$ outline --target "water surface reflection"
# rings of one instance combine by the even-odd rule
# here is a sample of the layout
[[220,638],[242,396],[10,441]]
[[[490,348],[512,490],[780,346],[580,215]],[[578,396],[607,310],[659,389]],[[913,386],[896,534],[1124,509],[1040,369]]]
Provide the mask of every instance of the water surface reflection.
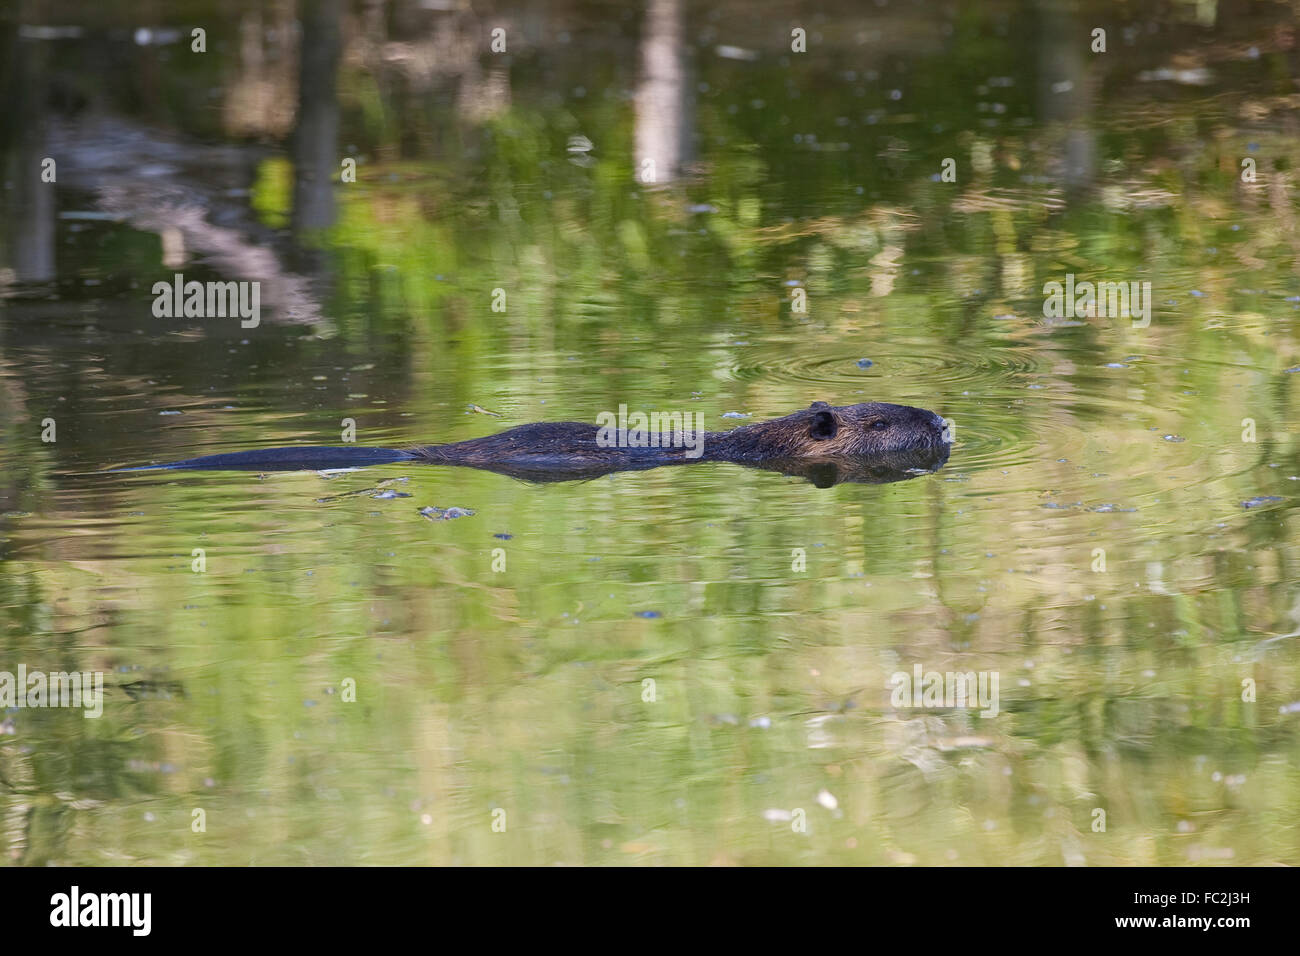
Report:
[[[0,260],[0,670],[103,671],[104,717],[53,708],[0,707],[0,831],[8,860],[21,863],[496,863],[1251,864],[1299,862],[1300,656],[1296,529],[1298,336],[1295,29],[1284,7],[1223,2],[1144,13],[1098,5],[767,4],[513,5],[312,2],[139,11],[129,4],[23,3],[4,15],[4,237]],[[529,421],[581,420],[621,404],[699,412],[713,432],[814,402],[891,401],[935,409],[956,426],[949,460],[857,472],[836,463],[650,469],[554,483],[396,461],[349,473],[107,472],[112,467],[281,445],[358,445],[395,448],[478,437]],[[262,323],[153,316],[149,289],[181,272],[188,280],[260,282]],[[1043,286],[1066,277],[1153,283],[1150,326],[1109,316],[1045,316]],[[921,671],[1000,674],[997,717],[958,707],[898,707],[891,678]],[[207,21],[207,53],[190,52],[192,20]],[[1107,54],[1090,51],[1097,23],[1107,25]]]

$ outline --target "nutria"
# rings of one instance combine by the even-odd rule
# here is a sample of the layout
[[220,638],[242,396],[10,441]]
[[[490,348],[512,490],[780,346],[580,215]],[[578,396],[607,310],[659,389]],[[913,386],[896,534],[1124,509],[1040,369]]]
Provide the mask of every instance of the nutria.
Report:
[[682,435],[603,429],[598,425],[570,422],[525,424],[492,436],[406,450],[381,448],[301,446],[212,455],[146,468],[159,469],[272,471],[345,468],[409,461],[475,467],[537,482],[597,477],[614,472],[706,461],[731,463],[802,475],[820,487],[845,481],[881,483],[936,469],[946,461],[950,442],[943,418],[924,409],[884,403],[868,403],[835,407],[816,401],[809,408],[784,417],[723,432],[705,433],[687,444]]

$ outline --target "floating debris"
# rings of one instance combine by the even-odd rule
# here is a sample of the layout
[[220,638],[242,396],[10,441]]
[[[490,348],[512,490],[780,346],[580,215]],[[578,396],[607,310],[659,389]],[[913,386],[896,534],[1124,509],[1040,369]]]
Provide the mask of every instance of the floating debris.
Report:
[[1180,85],[1203,86],[1211,83],[1213,74],[1208,69],[1201,67],[1178,69],[1164,67],[1157,69],[1138,72],[1137,79],[1141,82],[1172,82]]
[[873,361],[867,358],[860,358],[856,363],[857,367],[861,369],[866,369],[871,367],[875,364]]
[[54,26],[32,25],[21,25],[18,29],[18,35],[23,39],[50,40],[82,37],[84,30],[79,26]]
[[476,404],[471,403],[467,405],[467,414],[472,413],[482,414],[500,418],[502,414],[484,408]]
[[181,31],[177,29],[161,28],[153,29],[142,27],[135,30],[133,36],[134,43],[138,46],[167,45],[179,42],[182,37]]
[[419,509],[419,513],[430,520],[449,520],[473,515],[476,513],[472,510],[455,507],[444,509],[434,506],[427,506]]
[[[408,482],[408,477],[401,477],[380,482],[375,486],[342,493],[338,495],[320,497],[315,500],[319,503],[324,503],[343,500],[354,497],[365,496],[376,499],[410,498],[412,494],[390,490],[389,485]],[[317,472],[319,477],[328,480],[357,469],[353,468]]]
[[186,696],[183,685],[177,681],[155,681],[145,679],[119,685],[121,689],[134,700],[149,699],[172,699],[178,697],[182,698]]
[[1281,496],[1264,495],[1254,497],[1241,502],[1241,507],[1248,509],[1254,508],[1265,504],[1285,500]]
[[634,616],[647,619],[654,619],[662,617],[662,613],[658,611],[650,610],[642,611],[635,612]]
[[723,414],[719,417],[726,419],[746,419],[752,417],[750,413],[728,412]]
[[747,61],[756,61],[759,57],[759,53],[756,51],[732,45],[719,45],[715,47],[715,52],[717,56],[728,59]]
[[97,211],[68,210],[58,213],[58,218],[62,220],[67,220],[108,221],[117,222],[121,221],[121,217],[113,213]]

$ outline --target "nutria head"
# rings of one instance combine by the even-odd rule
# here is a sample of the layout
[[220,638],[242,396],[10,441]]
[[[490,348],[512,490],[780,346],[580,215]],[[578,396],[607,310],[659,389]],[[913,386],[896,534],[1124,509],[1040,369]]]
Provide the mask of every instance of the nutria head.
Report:
[[893,453],[945,449],[950,442],[944,420],[932,412],[920,408],[884,403],[867,403],[845,406],[832,406],[824,402],[814,402],[809,408],[781,418],[741,428],[713,438],[715,450],[734,460],[777,459],[824,459],[874,457]]
[[810,417],[808,454],[832,457],[870,456],[893,452],[922,450],[949,444],[944,420],[936,414],[922,408],[884,403],[867,403],[833,408],[824,402],[814,402],[806,414]]

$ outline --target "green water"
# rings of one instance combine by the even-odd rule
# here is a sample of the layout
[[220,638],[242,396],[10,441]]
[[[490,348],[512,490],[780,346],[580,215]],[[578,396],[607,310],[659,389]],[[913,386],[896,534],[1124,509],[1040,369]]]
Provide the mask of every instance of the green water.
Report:
[[[103,672],[103,715],[16,706],[0,714],[0,856],[11,864],[1300,864],[1300,553],[1295,540],[1300,473],[1300,254],[1295,147],[1300,108],[1293,9],[1284,4],[1175,4],[1154,15],[1111,4],[766,4],[501,4],[490,17],[390,2],[377,16],[323,2],[295,30],[293,5],[174,3],[143,17],[126,4],[21,3],[2,21],[7,83],[5,224],[0,274],[0,670]],[[542,419],[586,421],[617,407],[700,413],[710,431],[786,414],[817,400],[919,404],[953,421],[957,440],[945,468],[901,483],[817,486],[796,476],[710,464],[543,485],[465,469],[402,464],[341,474],[105,473],[107,469],[254,447],[341,443],[348,418],[361,445],[455,441]],[[262,320],[155,318],[151,286],[184,276],[262,282]],[[1044,316],[1044,284],[1067,279],[1151,283],[1150,318]],[[972,707],[898,707],[890,678],[916,669],[999,675],[997,715]],[[338,65],[298,53],[296,35],[325,50],[337,32]],[[426,507],[472,509],[472,516],[431,522]],[[45,156],[58,159],[57,187],[38,182]],[[189,50],[193,24],[206,24],[206,52]],[[357,159],[357,182],[337,183],[344,157]],[[1093,27],[1107,28],[1107,53],[1090,52]],[[509,50],[488,49],[498,23]]]

